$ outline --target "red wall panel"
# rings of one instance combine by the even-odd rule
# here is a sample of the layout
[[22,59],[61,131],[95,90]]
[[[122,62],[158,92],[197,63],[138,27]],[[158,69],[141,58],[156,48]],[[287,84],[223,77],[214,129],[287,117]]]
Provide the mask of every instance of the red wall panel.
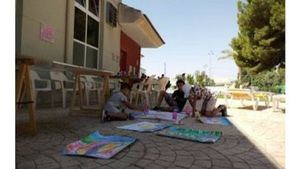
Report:
[[120,42],[121,50],[120,67],[120,71],[124,71],[128,72],[129,70],[129,66],[135,67],[136,72],[138,75],[140,68],[140,63],[141,47],[133,40],[123,32],[121,32],[121,38]]

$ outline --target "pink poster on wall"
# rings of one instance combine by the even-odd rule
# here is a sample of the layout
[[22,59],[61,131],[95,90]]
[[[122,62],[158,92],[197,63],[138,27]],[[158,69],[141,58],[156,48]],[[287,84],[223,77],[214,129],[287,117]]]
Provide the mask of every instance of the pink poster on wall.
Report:
[[43,25],[42,23],[41,28],[41,35],[40,33],[41,40],[43,40],[49,42],[54,43],[55,32],[54,28],[48,25]]

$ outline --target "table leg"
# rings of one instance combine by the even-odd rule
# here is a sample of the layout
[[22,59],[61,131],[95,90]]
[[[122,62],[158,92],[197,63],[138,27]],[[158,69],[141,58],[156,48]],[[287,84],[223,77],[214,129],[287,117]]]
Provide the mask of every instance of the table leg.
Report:
[[75,107],[76,99],[76,94],[78,86],[78,80],[81,81],[79,80],[80,78],[80,77],[78,73],[75,73],[75,81],[73,91],[73,96],[71,100],[70,113],[72,116],[72,113]]
[[83,96],[81,84],[80,78],[80,74],[78,72],[77,79],[77,84],[78,82],[77,86],[78,84],[79,96],[79,105],[81,111],[83,108],[82,104],[83,100]]
[[[25,71],[25,85],[27,98],[29,101],[33,101],[33,97],[32,88],[31,79],[29,70],[29,66],[26,66],[25,69],[26,73]],[[33,103],[29,103],[29,114],[30,126],[32,135],[36,134],[37,130],[36,123],[36,113],[34,103],[32,102]]]
[[16,87],[16,102],[20,102],[21,100],[22,89],[24,84],[25,75],[26,71],[26,66],[23,64],[21,64],[20,67],[20,69],[17,76]]
[[102,119],[102,112],[104,108],[105,103],[109,96],[109,76],[105,76],[104,79],[103,87],[103,91],[101,95],[101,99],[102,101],[99,108],[100,109],[99,113],[100,111],[100,119]]

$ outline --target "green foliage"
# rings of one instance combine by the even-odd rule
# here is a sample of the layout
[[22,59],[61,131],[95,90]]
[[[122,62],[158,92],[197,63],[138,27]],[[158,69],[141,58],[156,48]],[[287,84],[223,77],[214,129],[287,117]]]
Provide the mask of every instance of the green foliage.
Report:
[[187,77],[187,79],[185,80],[187,80],[189,84],[194,84],[195,82],[194,76],[192,74],[188,74]]
[[239,32],[237,37],[233,38],[230,45],[236,54],[232,55],[237,65],[245,70],[255,74],[265,70],[269,70],[273,68],[278,65],[281,65],[281,67],[285,67],[285,0],[248,0],[247,2],[240,0],[238,2],[238,18]]
[[[200,72],[200,71],[197,70],[194,75],[190,74],[187,75],[186,79],[188,83],[192,85],[207,86],[214,86],[215,84],[214,80],[208,77],[208,76],[205,72],[205,71]],[[175,78],[176,80],[181,79],[181,75],[176,75]]]
[[195,82],[192,84],[195,84],[201,86],[214,86],[215,84],[214,80],[208,77],[208,76],[205,71],[199,72],[201,71],[196,71],[194,75]]
[[269,71],[263,71],[257,74],[251,74],[246,72],[248,71],[242,71],[242,75],[240,84],[244,84],[247,83],[252,86],[255,86],[259,88],[259,90],[264,91],[276,92],[277,93],[282,92],[283,89],[282,89],[285,84],[285,69],[281,68],[277,69],[278,70],[273,69]]
[[181,74],[177,74],[175,77],[176,80],[182,79],[182,75]]

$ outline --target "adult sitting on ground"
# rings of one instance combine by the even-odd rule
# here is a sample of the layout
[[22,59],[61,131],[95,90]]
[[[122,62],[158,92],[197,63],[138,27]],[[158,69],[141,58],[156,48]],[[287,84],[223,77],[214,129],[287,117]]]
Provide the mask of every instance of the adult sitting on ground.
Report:
[[[183,92],[183,87],[185,83],[182,79],[178,79],[180,80],[177,80],[176,85],[178,89],[174,91],[172,95],[171,95],[165,91],[171,86],[170,81],[166,86],[166,90],[160,92],[158,99],[157,105],[152,109],[156,110],[171,111],[172,111],[176,110],[180,112],[181,112],[185,104],[188,99],[184,97],[185,95],[184,90]],[[169,106],[170,107],[160,107],[163,100],[164,98],[165,100]]]

